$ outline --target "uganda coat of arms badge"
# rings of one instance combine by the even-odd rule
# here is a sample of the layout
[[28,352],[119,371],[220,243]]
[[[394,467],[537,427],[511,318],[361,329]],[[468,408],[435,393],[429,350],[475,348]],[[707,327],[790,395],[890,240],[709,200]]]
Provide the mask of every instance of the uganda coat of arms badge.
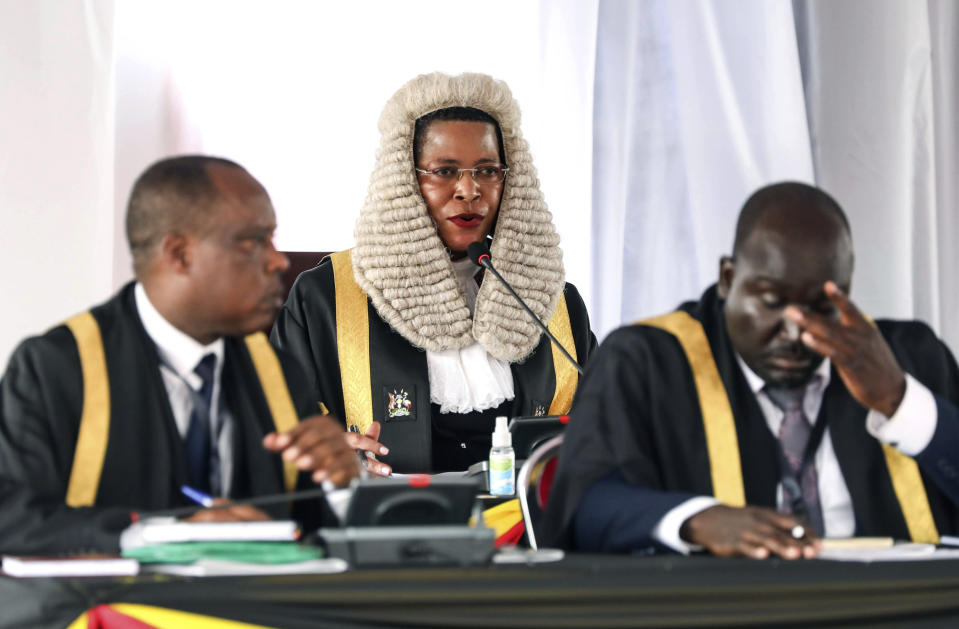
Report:
[[413,405],[408,392],[401,387],[399,390],[395,389],[391,391],[387,391],[387,404],[386,413],[388,419],[407,417],[411,415]]

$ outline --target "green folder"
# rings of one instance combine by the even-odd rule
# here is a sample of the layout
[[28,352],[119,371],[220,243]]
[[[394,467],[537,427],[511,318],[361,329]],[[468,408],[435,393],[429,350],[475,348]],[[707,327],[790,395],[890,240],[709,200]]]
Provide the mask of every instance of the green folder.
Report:
[[141,563],[156,563],[187,564],[203,559],[212,559],[251,563],[268,564],[291,563],[322,558],[324,554],[322,548],[302,545],[295,542],[231,542],[192,542],[172,543],[139,547],[123,551],[122,556],[138,559]]

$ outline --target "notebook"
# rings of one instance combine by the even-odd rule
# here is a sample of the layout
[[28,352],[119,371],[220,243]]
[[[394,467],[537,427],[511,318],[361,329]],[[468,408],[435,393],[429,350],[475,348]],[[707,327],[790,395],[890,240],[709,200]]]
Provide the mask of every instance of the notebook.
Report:
[[73,557],[4,556],[2,560],[3,573],[16,577],[70,577],[93,576],[133,576],[139,573],[139,563],[136,559],[120,557],[115,555],[81,555]]
[[296,522],[287,520],[240,522],[187,522],[164,518],[147,520],[136,525],[139,529],[135,538],[131,536],[124,538],[124,544],[129,543],[129,547],[146,546],[169,543],[217,541],[296,541],[299,537],[300,531]]

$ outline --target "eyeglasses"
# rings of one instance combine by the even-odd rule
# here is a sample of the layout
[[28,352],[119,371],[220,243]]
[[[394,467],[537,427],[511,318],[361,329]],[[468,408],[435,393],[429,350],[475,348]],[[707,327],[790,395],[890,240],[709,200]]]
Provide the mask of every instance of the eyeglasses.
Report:
[[469,172],[474,182],[478,185],[484,185],[500,183],[504,180],[509,168],[498,165],[486,165],[473,168],[464,168],[442,167],[430,170],[415,168],[416,172],[427,176],[432,183],[447,185],[459,180],[465,172]]

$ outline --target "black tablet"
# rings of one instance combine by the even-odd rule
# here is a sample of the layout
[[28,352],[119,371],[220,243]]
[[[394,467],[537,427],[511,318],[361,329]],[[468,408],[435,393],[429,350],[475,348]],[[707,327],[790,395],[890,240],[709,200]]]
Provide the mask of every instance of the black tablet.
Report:
[[438,477],[423,474],[388,478],[373,478],[354,481],[354,490],[348,506],[344,522],[344,526],[397,526],[450,524],[461,525],[467,524],[472,514],[479,487],[474,479],[451,477]]
[[527,459],[533,450],[539,445],[559,434],[565,429],[569,416],[565,415],[553,415],[551,416],[517,417],[512,419],[509,425],[509,430],[512,435],[512,445],[517,460]]

